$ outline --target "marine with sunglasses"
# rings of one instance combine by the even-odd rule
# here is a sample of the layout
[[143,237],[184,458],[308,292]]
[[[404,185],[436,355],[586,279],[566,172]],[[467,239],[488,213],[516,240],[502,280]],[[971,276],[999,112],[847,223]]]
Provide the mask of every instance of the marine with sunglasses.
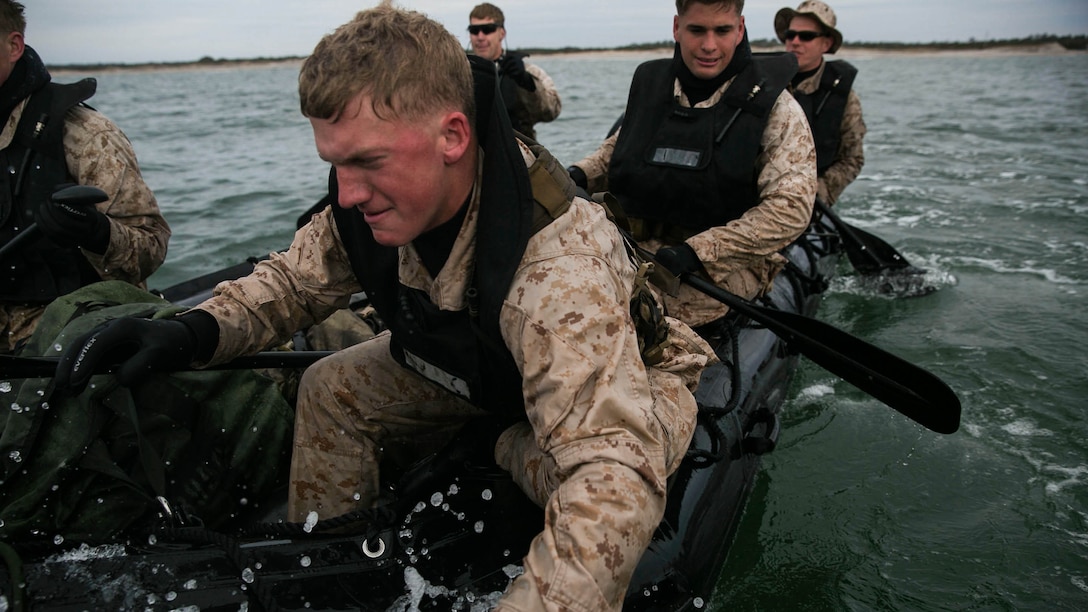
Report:
[[524,61],[526,54],[504,50],[502,45],[506,35],[504,14],[500,8],[490,3],[483,3],[474,7],[470,13],[470,23],[468,27],[471,45],[475,54],[496,63],[501,78],[500,87],[514,129],[535,140],[535,123],[552,121],[560,115],[561,101],[553,81],[541,67]]
[[[575,182],[591,193],[609,191],[617,198],[635,239],[672,273],[699,273],[735,294],[750,298],[767,293],[786,260],[779,252],[797,238],[808,226],[816,193],[816,156],[811,132],[802,109],[786,89],[797,68],[793,55],[753,56],[747,39],[742,0],[677,0],[673,31],[676,45],[673,58],[646,61],[635,71],[622,124],[597,150],[568,169]],[[728,308],[682,283],[675,296],[664,297],[668,313],[690,325],[707,338],[719,337]]]
[[858,69],[843,60],[825,61],[824,54],[834,54],[842,45],[842,35],[836,28],[836,15],[827,4],[818,0],[805,0],[796,10],[786,7],[775,15],[774,26],[778,38],[785,43],[786,50],[797,57],[799,70],[791,82],[791,90],[809,118],[817,149],[818,188],[817,197],[828,205],[834,204],[844,190],[859,174],[864,163],[863,140],[866,130],[859,98],[852,86]]

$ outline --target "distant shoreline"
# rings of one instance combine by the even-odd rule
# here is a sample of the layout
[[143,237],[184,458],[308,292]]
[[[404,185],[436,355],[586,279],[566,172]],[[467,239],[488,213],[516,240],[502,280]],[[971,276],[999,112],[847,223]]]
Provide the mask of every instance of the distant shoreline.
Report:
[[[982,57],[1035,55],[1040,56],[1078,55],[1088,54],[1084,48],[1068,48],[1057,41],[1030,43],[1016,41],[1005,44],[973,43],[924,44],[844,44],[834,56],[842,58],[856,58],[902,56],[917,57],[936,56]],[[300,64],[306,57],[280,57],[276,58],[223,59],[204,58],[198,61],[123,64],[119,63],[99,64],[62,65],[47,66],[52,73],[69,73],[139,71],[227,69]],[[635,48],[603,49],[518,49],[537,56],[585,58],[618,57],[657,57],[672,54],[672,47],[666,45],[656,46],[648,45]],[[783,45],[753,43],[753,50],[763,52],[783,51]]]

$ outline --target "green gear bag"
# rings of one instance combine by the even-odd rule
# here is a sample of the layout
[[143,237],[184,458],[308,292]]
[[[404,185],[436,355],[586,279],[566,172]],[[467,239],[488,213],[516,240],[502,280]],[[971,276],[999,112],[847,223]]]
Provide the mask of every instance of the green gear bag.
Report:
[[[263,505],[285,489],[293,429],[293,410],[271,380],[251,371],[196,371],[152,374],[135,387],[121,387],[111,375],[95,375],[82,395],[46,402],[53,379],[6,380],[0,376],[0,489],[0,538],[10,541],[60,537],[102,542],[133,529],[151,526],[165,510],[160,497],[183,516],[195,517],[210,528],[227,528],[237,519],[263,511]],[[57,356],[67,343],[107,320],[122,317],[164,317],[184,309],[121,281],[106,281],[86,286],[51,303],[27,345],[19,353],[24,356]]]

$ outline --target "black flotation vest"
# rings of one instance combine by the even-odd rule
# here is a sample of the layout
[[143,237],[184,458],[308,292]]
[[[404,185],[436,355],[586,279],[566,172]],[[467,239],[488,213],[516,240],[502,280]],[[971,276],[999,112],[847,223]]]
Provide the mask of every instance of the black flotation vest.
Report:
[[822,175],[835,161],[841,141],[841,126],[849,94],[858,70],[844,60],[827,61],[818,87],[814,92],[807,94],[794,91],[793,95],[798,100],[808,119],[815,140],[818,174]]
[[[34,211],[43,201],[47,201],[59,185],[70,181],[63,145],[65,116],[69,110],[93,96],[96,89],[96,80],[90,78],[71,84],[47,84],[33,94],[24,109],[11,144],[0,153],[0,245],[7,244],[34,222]],[[0,266],[0,301],[20,303],[47,303],[82,286],[102,279],[77,248],[60,247],[40,235],[6,254]]]
[[335,205],[337,190],[334,174],[330,174],[328,201],[333,204],[333,215],[353,269],[369,299],[392,332],[391,353],[398,362],[484,409],[509,415],[524,415],[520,373],[499,332],[499,313],[530,236],[566,210],[575,189],[562,167],[544,150],[533,147],[539,158],[529,174],[499,96],[494,63],[469,55],[475,82],[477,111],[476,130],[483,151],[483,174],[476,240],[476,266],[467,301],[468,309],[447,312],[434,305],[425,293],[402,285],[398,278],[399,249],[378,244],[361,214]]
[[752,62],[736,76],[719,103],[709,108],[684,108],[673,97],[674,76],[671,59],[654,60],[640,65],[633,78],[626,111],[609,169],[609,189],[615,194],[628,217],[683,228],[688,235],[732,221],[758,203],[756,160],[761,151],[762,134],[773,105],[796,71],[796,58],[791,54],[777,54],[772,56],[754,56]]

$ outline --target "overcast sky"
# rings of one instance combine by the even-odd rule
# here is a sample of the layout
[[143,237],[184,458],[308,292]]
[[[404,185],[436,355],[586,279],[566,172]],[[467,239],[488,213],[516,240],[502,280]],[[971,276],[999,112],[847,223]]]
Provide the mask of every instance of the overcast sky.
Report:
[[[24,0],[28,23],[26,39],[49,64],[128,63],[192,61],[205,57],[233,59],[308,55],[320,37],[351,18],[356,11],[376,5],[378,0]],[[1088,34],[1088,0],[833,0],[830,4],[836,10],[845,41],[933,42],[1020,38],[1036,34]],[[675,12],[673,0],[494,0],[506,14],[509,47],[611,47],[671,39],[671,22]],[[399,6],[424,12],[444,24],[467,46],[468,13],[478,0],[399,0]],[[744,11],[751,39],[773,38],[773,16],[785,3],[767,0],[748,0]]]

